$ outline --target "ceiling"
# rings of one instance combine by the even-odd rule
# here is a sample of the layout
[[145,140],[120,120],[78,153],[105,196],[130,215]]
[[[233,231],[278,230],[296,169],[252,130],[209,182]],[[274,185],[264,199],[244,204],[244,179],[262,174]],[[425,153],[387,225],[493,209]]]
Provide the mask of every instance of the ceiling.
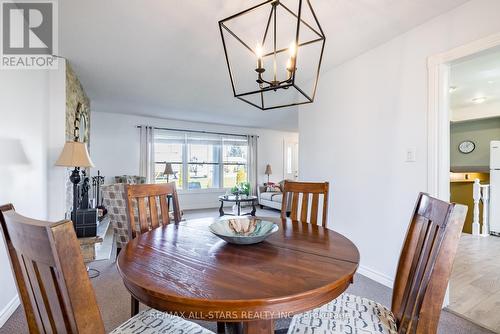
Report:
[[[500,107],[490,107],[500,103],[500,48],[496,48],[454,63],[451,67],[450,82],[451,89],[450,100],[450,106],[454,113],[461,113],[460,117],[466,117],[467,119],[482,118],[487,110],[492,110],[496,115],[488,111],[487,115],[490,117],[495,116],[500,116]],[[478,103],[472,99],[485,98],[484,103]]]
[[[59,2],[60,32],[59,54],[70,61],[92,101],[91,110],[143,115],[166,118],[288,130],[296,130],[298,126],[298,114],[296,108],[287,108],[264,112],[247,105],[233,97],[225,61],[217,21],[262,1],[210,0],[65,0]],[[322,71],[340,64],[432,18],[466,2],[465,0],[311,0],[327,38]],[[326,91],[320,80],[318,95]]]

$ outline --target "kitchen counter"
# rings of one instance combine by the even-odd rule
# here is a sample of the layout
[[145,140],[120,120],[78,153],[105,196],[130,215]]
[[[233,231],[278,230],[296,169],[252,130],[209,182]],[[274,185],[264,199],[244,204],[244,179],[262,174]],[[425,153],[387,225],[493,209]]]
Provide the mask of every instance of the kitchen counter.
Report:
[[452,173],[489,173],[490,169],[489,166],[453,166],[449,168]]

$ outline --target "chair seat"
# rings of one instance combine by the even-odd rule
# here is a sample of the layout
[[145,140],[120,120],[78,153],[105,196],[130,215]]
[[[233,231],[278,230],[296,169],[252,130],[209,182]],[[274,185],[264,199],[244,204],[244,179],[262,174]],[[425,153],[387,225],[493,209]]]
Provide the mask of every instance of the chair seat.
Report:
[[388,334],[397,334],[397,328],[395,319],[391,311],[383,305],[371,300],[350,294],[344,293],[336,299],[325,305],[319,308],[300,314],[294,316],[287,334],[307,333],[308,334],[320,333],[365,334],[379,333]]
[[124,323],[110,333],[111,334],[133,334],[137,333],[146,334],[167,334],[171,333],[196,334],[215,334],[195,323],[176,316],[161,312],[153,309],[141,311],[141,312]]

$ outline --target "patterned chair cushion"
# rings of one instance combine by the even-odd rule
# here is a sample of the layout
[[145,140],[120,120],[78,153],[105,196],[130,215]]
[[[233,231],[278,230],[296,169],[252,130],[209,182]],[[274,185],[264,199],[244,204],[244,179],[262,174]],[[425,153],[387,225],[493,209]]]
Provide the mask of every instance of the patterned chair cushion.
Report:
[[359,334],[397,334],[397,329],[395,319],[391,311],[383,305],[371,300],[350,294],[344,293],[336,299],[329,303],[319,308],[300,314],[294,316],[287,334],[295,334],[302,333],[312,334],[316,333]]
[[139,176],[123,175],[121,176],[115,176],[115,183],[137,184],[145,184],[146,182],[146,177]]
[[214,333],[202,327],[197,324],[176,316],[160,312],[154,309],[150,309],[141,312],[121,325],[109,334],[133,334],[135,333],[148,334],[215,334]]

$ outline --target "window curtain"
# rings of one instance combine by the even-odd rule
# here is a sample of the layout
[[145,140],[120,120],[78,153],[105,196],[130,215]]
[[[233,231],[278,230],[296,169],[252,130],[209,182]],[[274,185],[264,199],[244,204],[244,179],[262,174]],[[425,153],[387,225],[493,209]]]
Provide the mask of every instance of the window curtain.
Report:
[[258,171],[257,167],[258,165],[257,161],[258,147],[258,136],[249,135],[248,138],[248,179],[250,184],[252,196],[257,194],[257,189],[258,185],[257,180]]
[[154,145],[154,128],[150,126],[140,126],[140,175],[146,178],[146,183],[154,183],[155,179],[155,168]]

